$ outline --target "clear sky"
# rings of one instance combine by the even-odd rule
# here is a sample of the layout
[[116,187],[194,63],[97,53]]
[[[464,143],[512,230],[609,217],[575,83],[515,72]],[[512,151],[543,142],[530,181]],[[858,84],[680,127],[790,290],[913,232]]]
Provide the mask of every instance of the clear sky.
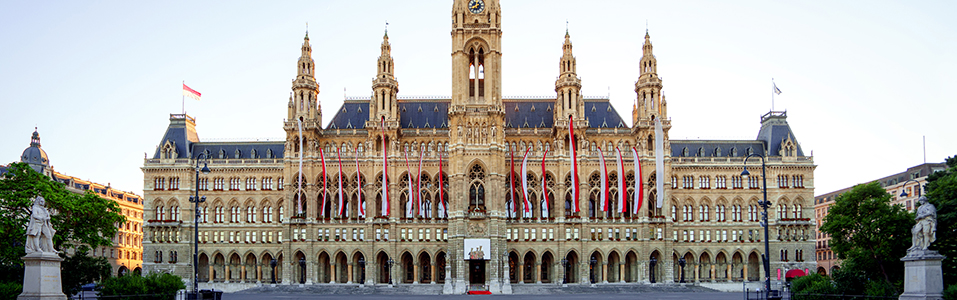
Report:
[[[801,146],[815,161],[815,195],[895,173],[923,162],[922,136],[926,136],[926,160],[935,163],[957,153],[954,120],[957,103],[953,89],[957,67],[957,1],[507,1],[503,1],[503,91],[506,96],[552,96],[567,20],[585,96],[609,96],[619,112],[629,123],[645,28],[650,31],[673,123],[672,139],[755,139],[760,126],[759,117],[771,109],[771,77],[784,93],[775,97],[775,110],[787,110],[790,123]],[[307,21],[315,59],[324,122],[329,122],[345,96],[368,96],[386,20],[402,96],[451,94],[450,57],[451,0],[431,1],[0,1],[0,164],[17,161],[36,125],[55,171],[142,194],[144,155],[152,155],[168,124],[169,114],[182,112],[181,81],[203,93],[202,101],[186,100],[186,112],[195,117],[201,141],[279,139]]]

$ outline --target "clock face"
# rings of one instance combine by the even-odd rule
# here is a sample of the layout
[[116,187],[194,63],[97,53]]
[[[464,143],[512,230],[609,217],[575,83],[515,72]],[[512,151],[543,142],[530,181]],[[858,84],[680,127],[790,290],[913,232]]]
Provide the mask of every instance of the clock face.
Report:
[[483,1],[481,0],[470,0],[468,4],[468,8],[470,12],[476,14],[480,13],[484,11],[485,5]]

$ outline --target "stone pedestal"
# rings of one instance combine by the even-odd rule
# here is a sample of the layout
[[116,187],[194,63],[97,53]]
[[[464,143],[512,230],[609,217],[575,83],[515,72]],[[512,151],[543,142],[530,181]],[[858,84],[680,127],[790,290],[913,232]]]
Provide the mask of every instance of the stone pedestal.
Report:
[[56,253],[44,252],[34,252],[22,257],[25,265],[23,288],[22,293],[18,296],[17,300],[67,300],[66,296],[62,291],[60,266],[62,259]]
[[931,300],[942,299],[942,293],[944,288],[942,275],[941,262],[945,257],[936,251],[928,250],[916,250],[908,252],[907,256],[901,259],[905,264],[904,292],[899,297],[900,300]]

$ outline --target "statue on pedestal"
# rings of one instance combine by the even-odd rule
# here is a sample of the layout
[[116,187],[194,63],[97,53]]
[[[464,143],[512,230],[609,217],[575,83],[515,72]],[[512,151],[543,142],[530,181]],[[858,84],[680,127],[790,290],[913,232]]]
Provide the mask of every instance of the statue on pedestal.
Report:
[[30,218],[26,232],[27,237],[26,244],[26,253],[43,252],[55,253],[57,252],[54,248],[52,238],[56,232],[50,223],[51,215],[45,206],[45,199],[41,196],[37,196],[33,199],[33,203]]
[[920,250],[927,250],[930,244],[936,240],[936,225],[937,221],[936,208],[933,204],[930,204],[925,196],[921,196],[918,201],[920,205],[917,209],[915,218],[917,222],[912,229],[912,247],[907,250],[909,251]]

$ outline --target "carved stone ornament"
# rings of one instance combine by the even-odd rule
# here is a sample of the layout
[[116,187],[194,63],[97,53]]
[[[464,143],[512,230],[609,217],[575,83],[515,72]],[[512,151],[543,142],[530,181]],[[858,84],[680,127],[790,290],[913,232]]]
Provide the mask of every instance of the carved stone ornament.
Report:
[[468,232],[469,236],[486,236],[487,226],[485,222],[471,222],[468,226]]

